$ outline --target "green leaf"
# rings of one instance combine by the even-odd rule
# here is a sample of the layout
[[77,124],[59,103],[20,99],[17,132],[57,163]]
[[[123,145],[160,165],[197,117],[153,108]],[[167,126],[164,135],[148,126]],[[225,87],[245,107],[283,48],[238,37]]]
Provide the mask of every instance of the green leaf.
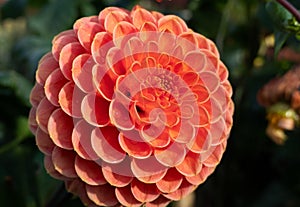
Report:
[[29,19],[29,28],[40,35],[45,36],[53,36],[62,31],[70,28],[76,19],[78,14],[77,9],[78,11],[78,0],[53,0],[43,8],[40,13],[34,16]]
[[288,27],[289,21],[289,20],[293,18],[293,15],[280,4],[278,2],[274,1],[269,1],[266,5],[266,9],[269,14],[271,18],[279,29],[284,30]]
[[16,95],[26,106],[30,106],[29,97],[30,92],[32,88],[32,84],[25,78],[21,75],[15,71],[11,70],[6,70],[4,71],[0,71],[0,86],[12,89]]
[[275,41],[274,56],[277,56],[280,50],[288,38],[289,38],[290,34],[286,32],[278,31],[276,31],[275,34]]

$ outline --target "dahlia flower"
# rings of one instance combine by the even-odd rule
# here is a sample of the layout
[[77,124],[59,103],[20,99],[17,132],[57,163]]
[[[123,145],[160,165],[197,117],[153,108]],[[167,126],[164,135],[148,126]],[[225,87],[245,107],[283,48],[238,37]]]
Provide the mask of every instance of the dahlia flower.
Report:
[[173,200],[179,200],[193,191],[213,172],[220,160],[225,149],[232,123],[233,103],[231,99],[232,89],[228,79],[228,71],[220,59],[217,48],[212,41],[188,28],[185,22],[177,16],[148,11],[136,5],[131,11],[120,8],[112,7],[106,8],[97,16],[84,17],[76,21],[72,29],[59,33],[53,40],[52,51],[41,58],[36,74],[36,84],[32,90],[30,98],[32,106],[29,117],[30,128],[35,135],[38,148],[45,154],[44,165],[50,175],[65,182],[67,190],[79,196],[86,206],[165,206]]

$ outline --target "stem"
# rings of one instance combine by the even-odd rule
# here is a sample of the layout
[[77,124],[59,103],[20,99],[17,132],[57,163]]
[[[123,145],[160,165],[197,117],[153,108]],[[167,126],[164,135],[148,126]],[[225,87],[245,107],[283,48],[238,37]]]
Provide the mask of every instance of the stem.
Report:
[[292,14],[293,14],[297,21],[300,22],[300,12],[290,3],[286,0],[275,0],[279,3],[284,7]]

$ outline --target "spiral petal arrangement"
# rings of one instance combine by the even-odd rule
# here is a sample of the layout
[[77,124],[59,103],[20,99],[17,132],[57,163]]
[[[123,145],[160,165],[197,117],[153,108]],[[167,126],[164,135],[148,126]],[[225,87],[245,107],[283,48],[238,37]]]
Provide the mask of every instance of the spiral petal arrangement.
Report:
[[44,165],[50,175],[65,182],[67,190],[79,196],[86,206],[166,206],[170,201],[179,200],[190,193],[210,175],[220,161],[225,148],[232,124],[233,107],[231,86],[228,80],[228,71],[220,59],[218,51],[214,43],[206,37],[191,30],[181,18],[173,15],[164,15],[136,6],[130,11],[115,7],[109,7],[102,10],[98,16],[85,17],[76,21],[72,29],[58,34],[53,40],[52,50],[41,59],[36,74],[36,84],[32,90],[30,99],[32,106],[29,117],[31,131],[35,134],[37,146],[45,155]]

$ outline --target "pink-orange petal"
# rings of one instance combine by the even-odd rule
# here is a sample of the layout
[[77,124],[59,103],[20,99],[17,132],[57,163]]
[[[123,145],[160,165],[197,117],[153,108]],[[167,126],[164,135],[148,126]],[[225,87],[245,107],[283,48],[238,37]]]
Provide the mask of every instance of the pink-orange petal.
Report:
[[199,174],[194,176],[188,177],[186,177],[186,180],[190,183],[194,185],[198,185],[197,186],[201,184],[206,181],[207,177],[212,174],[215,169],[215,167],[211,167],[203,166]]
[[[150,126],[146,125],[141,129],[140,133],[143,139],[149,143],[152,146],[156,148],[161,148],[165,147],[170,144],[171,140],[168,130],[162,130],[162,128],[152,125]],[[161,132],[160,134],[158,133]]]
[[187,26],[183,20],[177,16],[173,15],[166,15],[158,20],[158,25],[159,31],[168,31],[173,33],[177,35],[178,35],[188,30]]
[[52,113],[56,108],[53,104],[50,103],[46,97],[44,97],[39,104],[36,110],[36,120],[40,128],[46,133],[48,133],[48,122],[49,118]]
[[120,21],[122,22],[118,22],[114,28],[113,33],[113,39],[114,43],[117,47],[122,48],[123,44],[134,35],[132,34],[138,31],[137,30],[135,26],[130,23],[126,21]]
[[111,123],[115,125],[117,127],[124,130],[130,130],[134,128],[134,124],[131,119],[129,114],[128,109],[126,109],[124,105],[119,102],[115,100],[113,100],[110,105],[109,116],[110,114]]
[[44,167],[47,173],[52,176],[52,177],[57,179],[60,180],[66,180],[71,179],[63,175],[56,170],[52,160],[52,156],[50,155],[46,155],[44,158]]
[[55,170],[59,172],[61,174],[69,178],[74,178],[78,177],[74,167],[76,154],[72,151],[63,149],[58,147],[55,147],[52,154],[52,160]]
[[204,84],[204,85],[208,90],[211,94],[212,93],[217,90],[218,86],[219,88],[220,82],[219,77],[217,77],[217,76],[214,72],[204,71],[206,72],[201,72],[199,75]]
[[110,121],[109,116],[109,110],[110,102],[109,102],[100,95],[94,93],[90,93],[85,96],[82,101],[81,106],[81,111],[84,119],[90,124],[94,126],[100,126],[102,127],[108,125]]
[[58,60],[59,62],[61,52],[64,46],[70,43],[77,42],[78,42],[77,36],[73,30],[68,30],[63,32],[62,32],[56,36],[54,38],[52,42],[52,52],[53,56],[57,62]]
[[191,142],[187,144],[187,146],[192,152],[196,153],[200,153],[204,151],[208,150],[211,144],[211,135],[212,134],[208,133],[208,129],[204,127],[201,127],[196,129],[196,134],[195,138],[190,141]]
[[156,185],[161,192],[165,193],[169,193],[173,192],[179,188],[181,184],[183,179],[183,175],[179,173],[176,169],[177,168],[170,168],[167,173],[161,180],[156,183]]
[[96,33],[104,31],[104,27],[98,23],[92,22],[87,22],[89,23],[82,24],[79,28],[77,33],[79,41],[84,48],[89,52],[91,52],[91,45],[94,38],[96,34]]
[[83,54],[76,57],[73,62],[72,71],[72,77],[75,83],[83,92],[87,93],[95,91],[95,88],[93,84],[93,78],[92,71],[95,64],[96,64],[90,54]]
[[143,202],[149,202],[153,201],[157,198],[159,197],[160,193],[155,184],[146,184],[136,179],[134,179],[131,183],[131,190],[133,195],[138,201]]
[[85,206],[92,207],[97,207],[95,203],[90,200],[87,195],[85,187],[85,183],[81,180],[78,178],[79,179],[66,180],[65,183],[66,190],[69,192],[79,196],[82,202]]
[[120,174],[116,172],[113,172],[113,167],[112,169],[110,165],[105,165],[107,166],[103,166],[102,169],[103,174],[108,183],[112,185],[112,186],[121,187],[127,186],[131,181],[132,181],[133,177]]
[[37,122],[36,119],[36,108],[34,107],[33,106],[30,110],[28,118],[29,127],[30,131],[34,134],[36,134],[37,128],[39,127]]
[[119,142],[121,147],[128,155],[136,158],[143,159],[149,157],[152,153],[152,149],[140,136],[138,131],[134,130],[131,131],[119,133]]
[[[129,20],[129,16],[128,13],[122,10],[115,10],[110,12],[105,16],[104,25],[104,26],[107,32],[112,33],[113,33],[114,30],[117,24],[122,21],[127,21]],[[100,16],[101,14],[98,16],[101,18]],[[101,13],[103,13],[102,11]]]
[[77,174],[81,180],[90,185],[102,185],[108,182],[106,180],[104,177],[101,169],[101,165],[96,162],[82,159],[78,156],[76,156],[75,163],[75,170]]
[[73,42],[64,46],[61,51],[59,59],[59,65],[61,70],[63,74],[68,80],[72,80],[72,67],[73,61],[78,55],[86,53],[86,51],[81,45],[79,42]]
[[209,167],[213,167],[217,165],[220,161],[223,154],[225,150],[227,142],[224,142],[214,148],[210,151],[205,152],[205,156],[204,154],[201,154],[201,160],[203,164],[204,165]]
[[114,93],[114,88],[116,81],[117,75],[110,69],[104,65],[100,65],[98,64],[94,66],[92,70],[93,78],[93,82],[97,89],[98,93],[100,93],[106,100],[111,101],[113,97]]
[[193,191],[194,191],[197,186],[191,184],[184,179],[182,182],[181,186],[175,191],[171,193],[167,194],[163,194],[165,197],[171,200],[175,200],[176,201],[180,200],[189,194]]
[[224,136],[226,132],[226,124],[224,119],[222,118],[221,117],[218,121],[212,124],[211,125],[210,135],[212,140],[211,139],[211,144],[215,146],[215,145],[219,145],[220,143],[224,142],[224,140],[228,137]]
[[142,206],[142,202],[138,201],[133,195],[131,191],[131,189],[130,185],[128,185],[124,187],[119,187],[115,189],[116,196],[118,200],[122,205],[130,207],[138,207]]
[[97,186],[86,185],[86,191],[89,198],[96,204],[100,206],[113,206],[117,204],[118,202],[118,201],[115,195],[115,187],[112,186],[108,184],[106,184]]
[[91,138],[92,131],[94,128],[95,127],[89,124],[85,121],[83,120],[79,120],[75,125],[72,134],[72,141],[74,150],[76,151],[78,155],[84,159],[89,160],[95,160],[99,159],[98,155],[95,152],[92,147]]
[[47,155],[51,155],[53,150],[55,146],[55,145],[51,139],[48,134],[47,134],[39,128],[37,128],[36,135],[36,143],[40,151]]
[[177,39],[177,45],[181,46],[182,50],[183,48],[183,53],[186,54],[187,52],[195,50],[197,46],[197,40],[194,34],[196,34],[193,32],[185,32],[181,34],[180,34]]
[[[184,58],[184,64],[188,65],[194,72],[199,72],[203,71],[206,66],[208,61],[207,60],[206,54],[202,52],[198,51],[191,51],[186,54]],[[201,75],[200,78],[202,78]],[[204,79],[203,81],[205,81]]]
[[47,78],[53,71],[59,67],[59,65],[56,59],[55,60],[51,52],[49,52],[43,56],[39,62],[38,68],[36,72],[36,80],[38,84],[44,85]]
[[168,205],[171,201],[172,200],[168,199],[165,197],[161,195],[158,198],[151,202],[146,203],[145,206],[146,207],[164,207]]
[[118,137],[119,133],[118,129],[112,126],[105,126],[107,127],[96,128],[92,131],[91,140],[93,149],[100,158],[106,162],[111,163],[119,163],[123,160],[125,159],[126,155],[125,153],[120,146],[118,142]]
[[129,15],[129,11],[125,9],[118,7],[107,7],[101,11],[98,16],[98,20],[101,25],[104,25],[105,20],[106,16],[112,12],[118,12],[125,13]]
[[44,88],[46,96],[51,103],[56,106],[60,106],[59,105],[58,99],[59,99],[58,95],[62,87],[68,82],[66,78],[64,76],[59,68],[58,68],[52,72],[48,77],[46,80]]
[[153,156],[151,156],[145,159],[133,159],[131,163],[131,169],[136,178],[141,181],[145,183],[153,183],[157,182],[164,177],[167,172],[168,168],[163,165],[157,161],[157,159]]
[[138,7],[131,13],[133,25],[138,29],[140,30],[142,26],[143,26],[145,22],[150,22],[155,24],[156,22],[156,20],[154,16],[148,11],[147,10],[140,7],[138,9]]
[[185,145],[179,143],[173,142],[171,142],[167,147],[163,148],[159,148],[155,149],[154,154],[157,160],[162,164],[167,167],[173,167],[181,163],[185,158],[186,153],[186,149]]
[[33,107],[37,107],[40,102],[45,96],[44,92],[44,88],[43,85],[38,84],[40,83],[35,83],[35,84],[31,91],[30,96],[30,102]]
[[190,151],[189,151],[186,156],[184,160],[181,164],[177,165],[176,168],[180,173],[186,176],[192,176],[197,175],[200,171],[202,167],[202,165],[200,162],[200,154],[194,153]]
[[64,112],[60,109],[56,109],[51,115],[48,122],[48,128],[49,134],[53,142],[58,146],[65,149],[73,149],[72,138],[72,133],[74,124],[74,120]]
[[75,118],[81,118],[82,116],[81,110],[80,106],[83,98],[84,97],[84,93],[73,83],[75,82],[67,82],[62,88],[59,93],[59,103],[63,111],[70,116],[71,116]]
[[106,55],[109,49],[113,47],[114,47],[114,45],[112,39],[112,35],[106,32],[100,32],[96,34],[93,41],[91,45],[91,52],[95,62],[99,63],[100,64],[104,64],[106,60]]
[[80,27],[86,24],[93,23],[99,23],[98,18],[99,17],[95,15],[93,16],[83,17],[77,20],[76,21],[73,26],[73,29],[76,34],[77,34]]

